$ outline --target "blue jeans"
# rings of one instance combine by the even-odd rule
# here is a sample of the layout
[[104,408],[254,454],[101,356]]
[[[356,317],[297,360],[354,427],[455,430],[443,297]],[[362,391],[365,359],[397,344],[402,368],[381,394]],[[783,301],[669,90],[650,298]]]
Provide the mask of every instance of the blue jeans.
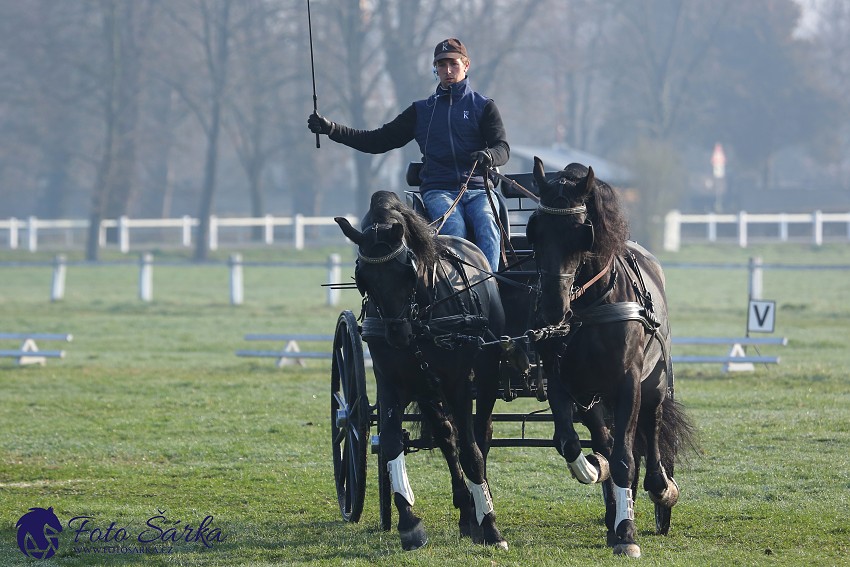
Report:
[[[441,234],[461,237],[472,241],[480,248],[490,265],[491,271],[498,271],[499,263],[501,234],[497,226],[485,189],[468,189],[448,218],[440,231]],[[441,217],[448,209],[457,197],[458,191],[438,190],[428,190],[422,194],[422,199],[430,217],[435,220]],[[472,239],[467,236],[467,223],[471,226],[474,232]],[[494,203],[498,204],[494,195]]]

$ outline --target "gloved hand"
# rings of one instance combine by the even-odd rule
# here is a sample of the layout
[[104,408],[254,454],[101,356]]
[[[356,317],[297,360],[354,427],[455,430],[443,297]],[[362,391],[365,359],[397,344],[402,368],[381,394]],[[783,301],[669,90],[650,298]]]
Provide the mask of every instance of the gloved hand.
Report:
[[316,134],[331,134],[333,122],[315,112],[308,117],[308,127],[310,131]]
[[470,156],[473,161],[477,160],[479,164],[485,167],[491,167],[493,164],[493,160],[491,155],[488,150],[480,150],[471,153]]

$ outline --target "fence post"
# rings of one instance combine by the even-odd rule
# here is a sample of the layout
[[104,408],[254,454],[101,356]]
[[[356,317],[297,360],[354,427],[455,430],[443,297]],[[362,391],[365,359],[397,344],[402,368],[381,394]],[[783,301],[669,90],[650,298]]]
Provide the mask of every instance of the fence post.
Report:
[[209,250],[214,251],[218,249],[218,223],[216,215],[210,215],[209,220]]
[[242,254],[233,254],[229,257],[230,277],[230,301],[232,305],[242,305],[244,297],[243,273]]
[[[329,255],[328,260],[328,283],[332,284],[339,283],[341,278],[341,258],[339,254],[334,253]],[[329,286],[327,288],[327,306],[335,306],[339,303],[340,295],[340,290]]]
[[182,215],[182,245],[185,247],[191,247],[192,221],[191,217],[188,215]]
[[816,210],[813,214],[813,230],[814,244],[817,246],[821,246],[823,243],[823,220],[822,211]]
[[98,229],[98,248],[105,248],[107,239],[106,238],[106,228],[104,225],[104,220],[100,218]]
[[27,224],[28,232],[28,250],[31,252],[36,252],[38,247],[37,242],[38,237],[37,232],[37,218],[34,216],[29,216]]
[[712,243],[716,242],[717,238],[717,223],[716,216],[714,212],[709,212],[707,215],[708,219],[706,229],[707,227],[707,235],[708,241]]
[[66,256],[61,254],[54,257],[54,266],[51,293],[51,302],[62,300],[64,297],[66,274]]
[[780,221],[779,231],[780,241],[784,243],[788,241],[789,235],[789,225],[786,213],[779,213]]
[[126,254],[129,250],[129,228],[128,217],[125,215],[121,215],[118,219],[119,246],[120,252]]
[[153,280],[152,276],[153,266],[153,255],[150,253],[142,253],[140,257],[139,295],[140,299],[145,302],[149,302],[152,301],[153,293]]
[[300,214],[296,214],[294,217],[293,227],[294,229],[294,245],[296,250],[303,250],[304,246],[304,217]]
[[680,246],[680,236],[681,224],[680,219],[681,215],[678,210],[670,210],[665,216],[664,241],[663,247],[665,251],[670,251],[674,252],[679,250]]
[[264,230],[264,240],[265,244],[269,245],[273,244],[274,240],[274,217],[268,213],[264,218],[265,219]]
[[[11,217],[9,220],[9,245],[10,249],[17,249],[19,241],[18,222],[17,218]],[[848,225],[848,230],[850,230],[850,222]]]
[[749,260],[749,298],[752,300],[756,300],[761,299],[762,295],[763,282],[762,265],[762,257],[751,257]]
[[746,248],[748,244],[747,225],[747,214],[745,211],[741,211],[738,216],[738,235],[739,247]]

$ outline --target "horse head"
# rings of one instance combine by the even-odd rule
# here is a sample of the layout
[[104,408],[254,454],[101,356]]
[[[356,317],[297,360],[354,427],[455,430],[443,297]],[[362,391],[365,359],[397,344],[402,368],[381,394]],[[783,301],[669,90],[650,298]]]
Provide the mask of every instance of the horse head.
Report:
[[539,316],[544,324],[557,325],[568,321],[571,316],[571,295],[577,272],[594,243],[594,231],[587,214],[587,202],[594,190],[596,182],[593,170],[578,164],[571,164],[558,173],[552,180],[547,180],[541,160],[535,156],[534,177],[540,192],[540,201],[537,210],[531,215],[526,228],[526,235],[533,248],[540,280],[540,293]]
[[415,254],[408,247],[405,241],[405,229],[403,224],[395,221],[373,223],[361,231],[353,227],[345,217],[336,217],[335,220],[347,238],[358,246],[358,258],[355,270],[355,281],[360,294],[368,297],[385,326],[385,337],[389,345],[398,348],[408,347],[413,335],[411,319],[415,318],[417,309],[415,298],[415,292],[418,279]]

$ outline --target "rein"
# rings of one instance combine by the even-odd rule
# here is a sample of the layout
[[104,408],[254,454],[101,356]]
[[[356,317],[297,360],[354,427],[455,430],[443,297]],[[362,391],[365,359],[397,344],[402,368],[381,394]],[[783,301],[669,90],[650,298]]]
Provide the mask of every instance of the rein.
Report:
[[468,176],[461,186],[457,196],[452,204],[442,216],[431,223],[432,226],[438,223],[440,223],[436,230],[436,234],[439,234],[442,228],[457,205],[468,188],[468,184],[478,164],[478,160],[476,160],[473,165]]
[[573,301],[583,295],[594,284],[602,278],[605,274],[611,270],[613,264],[614,256],[611,256],[603,269],[587,282],[581,286],[573,289],[570,293],[570,300]]

